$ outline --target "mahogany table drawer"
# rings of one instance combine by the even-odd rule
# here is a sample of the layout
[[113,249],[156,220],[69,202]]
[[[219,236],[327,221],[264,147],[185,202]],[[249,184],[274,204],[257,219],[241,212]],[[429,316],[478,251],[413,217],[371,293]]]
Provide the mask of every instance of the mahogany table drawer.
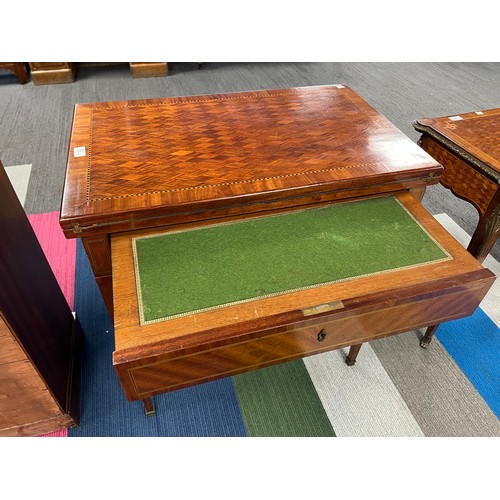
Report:
[[440,322],[463,317],[464,313],[471,314],[482,297],[483,286],[469,287],[460,286],[437,295],[412,297],[409,302],[385,308],[364,312],[354,309],[342,318],[318,322],[308,326],[303,326],[303,322],[270,331],[258,332],[254,338],[236,343],[217,347],[204,346],[202,352],[177,352],[175,358],[168,354],[164,357],[151,362],[147,357],[129,367],[116,367],[126,390],[128,400],[142,399],[157,394],[263,367],[390,335],[426,326],[431,322]]
[[137,292],[135,287],[131,237],[138,233],[118,235],[112,238],[115,309],[115,333],[116,349],[113,355],[114,366],[128,400],[147,399],[153,395],[338,348],[357,344],[462,317],[472,314],[496,278],[460,246],[408,192],[396,196],[426,230],[450,255],[449,259],[414,268],[406,268],[334,283],[282,295],[229,306],[142,325],[139,318]]

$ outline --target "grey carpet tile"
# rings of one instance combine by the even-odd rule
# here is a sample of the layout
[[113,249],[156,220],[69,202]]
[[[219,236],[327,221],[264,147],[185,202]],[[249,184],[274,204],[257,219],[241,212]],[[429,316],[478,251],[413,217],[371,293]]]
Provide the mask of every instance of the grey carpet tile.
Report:
[[437,338],[434,338],[430,346],[425,350],[418,345],[423,332],[410,332],[371,342],[371,346],[426,436],[439,437],[500,437],[500,421],[489,407],[446,351]]

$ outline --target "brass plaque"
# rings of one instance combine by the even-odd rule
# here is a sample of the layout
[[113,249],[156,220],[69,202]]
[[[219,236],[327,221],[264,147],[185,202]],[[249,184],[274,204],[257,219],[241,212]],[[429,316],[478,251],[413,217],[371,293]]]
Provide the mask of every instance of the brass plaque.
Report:
[[342,301],[335,301],[328,303],[322,304],[308,308],[302,310],[304,316],[310,316],[330,311],[344,308]]

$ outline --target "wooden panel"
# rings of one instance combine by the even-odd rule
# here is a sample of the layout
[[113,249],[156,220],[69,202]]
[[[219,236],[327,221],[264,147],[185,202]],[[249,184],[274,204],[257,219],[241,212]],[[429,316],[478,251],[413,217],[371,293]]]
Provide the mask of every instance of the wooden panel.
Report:
[[484,215],[494,195],[499,188],[497,183],[465,162],[458,156],[447,149],[432,138],[428,136],[424,136],[420,142],[422,147],[426,151],[445,167],[444,171],[440,179],[441,184],[452,191],[456,196],[473,204],[482,216]]
[[26,359],[26,355],[12,334],[0,311],[0,343],[1,347],[0,352],[0,365],[1,365],[18,361],[22,361]]
[[82,238],[82,242],[90,263],[92,270],[110,316],[113,317],[112,275],[111,253],[111,249],[109,241],[109,236],[107,234],[98,236]]
[[2,410],[0,416],[0,429],[22,425],[37,421],[48,416],[59,415],[63,413],[42,381],[31,363],[26,360],[11,363],[7,363],[0,366],[0,373],[2,381],[2,388],[0,402]]
[[63,404],[67,395],[67,379],[60,374],[67,374],[70,351],[72,326],[74,319],[64,296],[25,213],[7,177],[4,168],[0,166],[0,241],[9,242],[0,246],[0,272],[2,283],[0,290],[0,306],[2,314],[19,341],[51,388],[57,400]]
[[96,277],[109,276],[112,274],[111,256],[111,250],[109,242],[109,237],[105,236],[100,236],[96,237],[85,237],[82,241],[91,266]]
[[62,411],[35,368],[1,316],[0,318],[0,378],[1,382],[0,397],[0,436],[27,436],[38,435],[74,425],[73,419]]
[[[68,425],[74,425],[78,422],[79,390],[79,348],[80,328],[72,313],[33,230],[1,163],[0,164],[0,239],[3,243],[0,247],[0,353],[0,412],[5,432],[9,435],[43,429],[55,430],[52,425],[63,420]],[[47,426],[38,424],[32,429],[31,424],[48,421]]]

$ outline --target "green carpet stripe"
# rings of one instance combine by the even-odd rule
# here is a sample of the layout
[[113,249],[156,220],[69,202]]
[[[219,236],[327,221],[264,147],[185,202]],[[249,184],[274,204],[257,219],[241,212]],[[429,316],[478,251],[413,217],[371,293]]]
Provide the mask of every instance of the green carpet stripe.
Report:
[[138,293],[142,323],[154,322],[190,313],[294,291],[318,285],[415,266],[450,258],[393,196],[367,200],[230,223],[133,239]]
[[248,435],[254,437],[331,437],[335,434],[327,415],[302,360],[297,360],[238,375],[232,378]]

